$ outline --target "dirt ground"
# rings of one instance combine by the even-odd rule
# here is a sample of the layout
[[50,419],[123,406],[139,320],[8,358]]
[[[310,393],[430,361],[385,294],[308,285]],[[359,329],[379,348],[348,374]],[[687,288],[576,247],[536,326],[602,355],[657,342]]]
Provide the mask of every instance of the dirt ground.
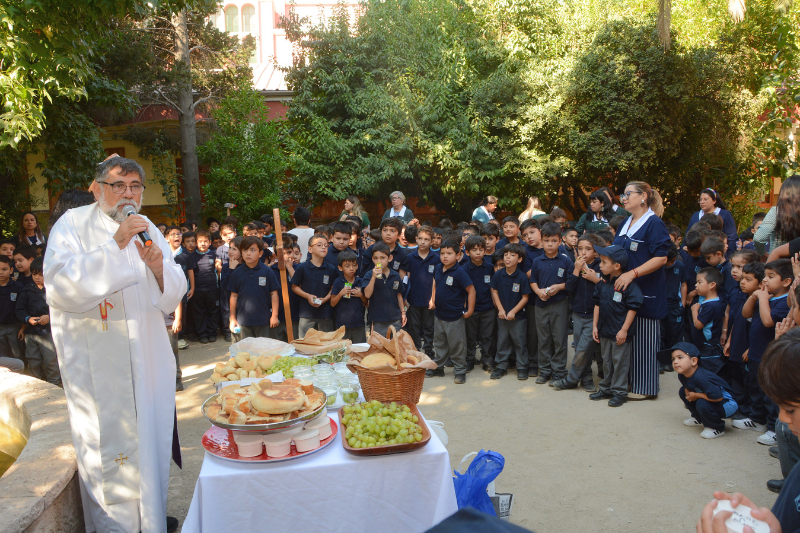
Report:
[[[585,531],[604,532],[660,532],[693,531],[701,510],[716,490],[742,491],[759,505],[771,507],[777,496],[766,489],[766,480],[780,477],[779,462],[768,455],[768,448],[755,442],[759,433],[732,429],[728,421],[725,437],[707,441],[699,436],[701,429],[684,427],[682,421],[689,416],[678,397],[679,382],[674,372],[661,375],[661,393],[657,400],[631,401],[619,408],[609,408],[604,401],[594,402],[581,390],[556,391],[546,385],[535,385],[533,378],[520,383],[512,373],[498,381],[489,380],[489,374],[478,369],[467,375],[466,385],[454,385],[451,368],[444,378],[427,378],[419,408],[428,419],[444,422],[452,467],[456,469],[463,455],[486,448],[503,454],[506,466],[496,482],[496,491],[515,494],[511,522],[540,533]],[[183,470],[171,465],[168,513],[184,522],[205,453],[199,441],[209,425],[198,409],[202,402],[215,391],[209,379],[214,364],[223,360],[228,346],[222,341],[204,346],[196,342],[180,353],[186,390],[176,394],[183,458]]]

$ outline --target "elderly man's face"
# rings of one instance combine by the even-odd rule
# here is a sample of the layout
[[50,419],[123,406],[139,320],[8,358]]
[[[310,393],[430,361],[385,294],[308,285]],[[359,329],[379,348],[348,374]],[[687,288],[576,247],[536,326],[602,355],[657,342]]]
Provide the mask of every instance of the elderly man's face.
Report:
[[[102,183],[98,183],[94,190],[94,194],[96,199],[99,203],[101,210],[114,220],[121,223],[126,217],[122,211],[125,205],[132,205],[138,213],[141,208],[143,196],[143,190],[135,194],[130,189],[143,186],[140,175],[134,171],[124,175],[120,174],[120,167],[115,167],[109,171],[106,180]],[[113,189],[113,184],[122,184],[126,186],[123,192],[115,193]]]
[[401,197],[397,195],[393,195],[391,198],[391,202],[393,207],[395,210],[399,210],[402,206],[404,202],[402,198]]

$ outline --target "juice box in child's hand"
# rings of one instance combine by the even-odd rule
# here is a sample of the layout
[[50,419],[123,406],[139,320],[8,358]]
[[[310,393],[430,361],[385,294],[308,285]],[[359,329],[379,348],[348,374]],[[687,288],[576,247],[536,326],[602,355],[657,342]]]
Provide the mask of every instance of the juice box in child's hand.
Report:
[[[376,279],[382,279],[382,273],[379,273],[376,277]],[[377,263],[376,266],[377,268],[382,269],[382,265],[381,263]]]
[[[347,290],[348,288],[348,290],[352,289],[352,283],[346,282],[344,285]],[[350,298],[350,294],[348,293],[343,297],[349,299]]]

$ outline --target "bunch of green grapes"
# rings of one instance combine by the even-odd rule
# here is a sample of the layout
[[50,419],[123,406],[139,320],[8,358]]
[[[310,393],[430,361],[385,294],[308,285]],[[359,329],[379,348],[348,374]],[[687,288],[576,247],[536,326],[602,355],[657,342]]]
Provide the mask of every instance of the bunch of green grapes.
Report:
[[384,404],[378,401],[373,401],[354,405],[344,405],[342,423],[346,427],[345,436],[349,445],[354,448],[361,448],[419,442],[422,438],[422,428],[417,424],[419,420],[406,405],[399,405],[394,402],[390,404]]
[[282,357],[277,359],[269,371],[270,374],[280,370],[286,379],[293,378],[294,374],[293,371],[293,367],[301,365],[309,365],[313,363],[310,359],[302,357]]

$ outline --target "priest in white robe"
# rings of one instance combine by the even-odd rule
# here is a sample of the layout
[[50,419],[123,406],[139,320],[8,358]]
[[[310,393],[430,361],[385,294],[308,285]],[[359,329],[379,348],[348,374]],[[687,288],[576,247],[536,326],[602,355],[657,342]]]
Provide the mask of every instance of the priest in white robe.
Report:
[[[175,361],[165,327],[164,315],[174,311],[187,289],[182,269],[175,263],[168,244],[154,224],[140,215],[125,216],[123,209],[128,204],[140,211],[144,189],[144,171],[136,161],[115,156],[100,164],[92,187],[97,203],[67,211],[53,227],[44,259],[44,275],[52,327],[69,413],[79,472],[87,531],[164,533],[167,529],[166,511],[170,461],[172,455],[175,414]],[[147,230],[153,242],[145,247],[137,234]]]

